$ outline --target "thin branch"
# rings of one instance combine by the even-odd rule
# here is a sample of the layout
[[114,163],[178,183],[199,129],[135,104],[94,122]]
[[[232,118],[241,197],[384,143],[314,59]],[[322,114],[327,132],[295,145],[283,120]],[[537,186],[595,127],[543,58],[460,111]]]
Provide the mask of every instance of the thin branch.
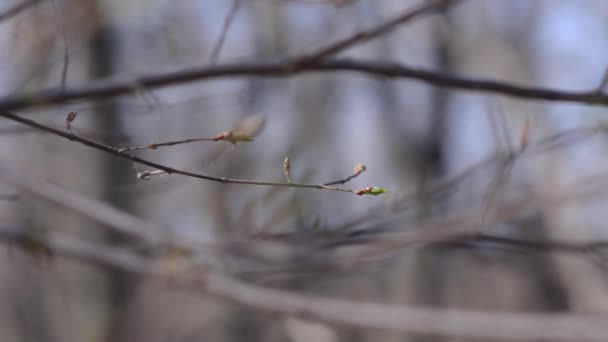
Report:
[[354,167],[354,173],[351,175],[345,178],[330,182],[326,183],[323,184],[325,185],[343,185],[355,178],[359,176],[361,174],[366,171],[366,166],[362,164],[359,164]]
[[117,148],[99,143],[85,138],[56,129],[22,117],[10,112],[4,111],[0,111],[0,116],[23,124],[64,138],[84,145],[122,158],[166,172],[168,174],[175,174],[227,184],[235,184],[265,186],[282,187],[303,188],[334,191],[351,193],[359,195],[368,194],[375,194],[373,190],[382,188],[370,187],[358,190],[346,189],[338,187],[321,184],[309,184],[282,182],[264,181],[250,180],[211,176],[180,170],[140,158],[126,153]]
[[191,139],[185,139],[173,141],[164,142],[160,143],[152,143],[145,145],[127,147],[118,149],[119,152],[124,152],[140,150],[151,149],[156,149],[160,147],[177,145],[205,141],[220,141],[214,138],[193,138]]
[[217,59],[222,48],[229,29],[232,22],[237,12],[240,5],[241,0],[233,0],[231,6],[227,15],[224,20],[220,34],[216,43],[212,51],[209,64],[213,65],[216,63]]
[[15,110],[84,99],[109,98],[132,93],[143,87],[147,89],[157,88],[196,81],[235,77],[288,77],[300,73],[317,72],[322,73],[353,72],[385,78],[417,80],[437,86],[465,90],[499,94],[526,99],[572,102],[608,106],[608,94],[599,94],[596,90],[573,92],[547,88],[529,86],[484,79],[468,78],[444,74],[424,69],[411,67],[398,63],[379,61],[364,61],[349,59],[332,59],[322,61],[288,60],[276,62],[238,63],[192,68],[140,77],[134,80],[118,80],[108,79],[94,82],[71,89],[52,88],[17,96],[10,96],[0,99],[0,110]]
[[426,14],[430,14],[435,12],[439,12],[446,7],[456,3],[460,0],[433,0],[426,1],[415,7],[407,10],[401,14],[393,18],[383,22],[377,26],[367,30],[358,32],[351,36],[331,44],[318,50],[307,56],[303,57],[304,59],[319,60],[336,54],[354,46],[371,40],[380,36],[408,22],[421,17]]
[[24,1],[0,13],[0,22],[7,20],[19,14],[25,10],[40,2],[40,0],[30,0],[28,1]]

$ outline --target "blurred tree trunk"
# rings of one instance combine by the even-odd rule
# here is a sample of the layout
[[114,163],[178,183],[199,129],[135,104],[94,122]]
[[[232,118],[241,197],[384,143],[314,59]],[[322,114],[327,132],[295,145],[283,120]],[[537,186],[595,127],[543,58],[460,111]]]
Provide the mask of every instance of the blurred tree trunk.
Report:
[[[90,74],[92,79],[104,78],[113,76],[118,58],[119,45],[118,41],[119,37],[114,29],[105,17],[113,14],[103,12],[103,4],[98,0],[95,13],[98,21],[102,23],[90,43]],[[135,276],[119,272],[110,272],[108,276],[108,314],[107,341],[118,342],[126,339],[128,306],[135,288]],[[103,197],[108,204],[126,211],[132,211],[128,196],[119,196],[114,190],[126,184],[133,171],[132,167],[129,162],[107,155],[103,155],[101,164],[102,168],[102,178],[98,181],[101,185]],[[120,109],[113,104],[98,105],[94,111],[97,128],[103,132],[110,132],[117,136],[121,136],[124,130],[120,120]],[[121,237],[109,232],[104,238],[111,244],[125,243]]]

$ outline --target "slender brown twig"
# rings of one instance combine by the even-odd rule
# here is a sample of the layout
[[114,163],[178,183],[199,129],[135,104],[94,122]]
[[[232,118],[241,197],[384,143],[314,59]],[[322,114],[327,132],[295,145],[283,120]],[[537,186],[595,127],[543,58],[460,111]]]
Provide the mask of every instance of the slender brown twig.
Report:
[[600,94],[595,90],[574,92],[540,87],[526,86],[505,82],[484,79],[468,78],[444,74],[424,69],[411,67],[398,63],[382,61],[364,61],[349,59],[332,59],[311,62],[288,60],[276,62],[237,63],[186,69],[140,77],[134,80],[114,80],[110,79],[97,81],[71,89],[52,88],[26,94],[0,98],[0,110],[14,110],[37,107],[45,105],[63,103],[76,100],[114,97],[131,93],[142,87],[150,89],[203,80],[233,77],[286,77],[305,72],[334,73],[339,72],[352,72],[393,79],[410,79],[417,80],[437,86],[465,90],[500,94],[527,99],[573,102],[608,106],[608,94]]
[[328,186],[324,184],[308,184],[284,182],[262,181],[209,176],[173,168],[131,155],[124,152],[117,148],[96,142],[82,137],[47,126],[7,111],[0,111],[0,116],[20,123],[64,138],[119,157],[163,171],[168,174],[175,174],[227,184],[235,184],[265,186],[281,187],[302,188],[334,191],[351,193],[359,195],[366,194],[379,194],[384,189],[373,187],[369,187],[357,190],[347,189],[334,186]]
[[366,171],[366,166],[362,164],[359,164],[354,167],[354,173],[351,175],[345,178],[330,182],[326,183],[323,184],[325,185],[343,185],[355,178],[359,176],[361,174]]
[[193,138],[191,139],[185,139],[173,141],[164,142],[160,143],[152,143],[145,145],[126,147],[117,149],[120,153],[124,152],[140,150],[151,149],[156,149],[160,147],[172,146],[177,145],[205,141],[219,141],[214,138]]

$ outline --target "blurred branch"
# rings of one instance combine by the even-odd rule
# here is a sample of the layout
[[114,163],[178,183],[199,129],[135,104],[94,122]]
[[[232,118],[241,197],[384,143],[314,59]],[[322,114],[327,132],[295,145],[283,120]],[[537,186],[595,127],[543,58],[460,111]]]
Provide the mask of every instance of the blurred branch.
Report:
[[421,4],[411,9],[407,10],[401,14],[393,18],[383,22],[376,27],[363,31],[358,32],[353,35],[322,48],[308,56],[298,58],[314,60],[319,60],[338,53],[359,44],[369,41],[382,35],[390,31],[407,22],[420,17],[425,14],[429,14],[443,10],[447,7],[457,3],[460,0],[432,0],[425,1]]
[[216,43],[212,51],[209,63],[212,65],[216,63],[218,57],[226,37],[231,24],[235,16],[240,5],[241,0],[233,0],[231,6],[227,15],[224,20],[220,34]]
[[2,12],[0,12],[0,22],[7,20],[19,14],[23,11],[35,5],[41,1],[42,0],[30,0],[28,1],[24,1]]
[[[353,301],[303,294],[253,285],[211,270],[194,270],[190,268],[173,273],[156,260],[141,256],[116,248],[88,243],[80,240],[52,235],[45,238],[36,239],[35,243],[48,249],[52,254],[98,266],[171,280],[170,284],[196,292],[200,292],[238,304],[291,316],[358,327],[443,336],[489,339],[504,339],[512,341],[544,340],[565,341],[579,340],[586,341],[606,341],[608,337],[608,327],[605,323],[606,315],[596,314],[507,313],[451,309],[406,307],[359,301]],[[28,251],[23,242],[35,239],[17,230],[0,229],[0,238]]]
[[[489,339],[528,340],[542,339],[560,341],[582,340],[587,341],[606,341],[608,337],[608,327],[604,323],[607,316],[599,314],[505,313],[435,308],[431,309],[389,305],[366,302],[344,300],[296,293],[249,284],[200,265],[189,263],[184,268],[170,268],[163,259],[132,253],[124,249],[92,243],[53,234],[42,236],[27,235],[27,230],[10,229],[0,229],[0,238],[30,253],[29,246],[40,246],[49,251],[51,255],[63,256],[83,262],[137,274],[170,279],[171,284],[217,297],[237,304],[303,318],[374,329],[382,329],[413,333]],[[92,199],[87,199],[99,208],[106,208],[112,212],[92,217],[92,212],[65,201],[66,197],[42,189],[35,194],[48,198],[108,225],[117,224],[110,218],[117,215],[128,217],[128,221],[134,223],[130,227],[139,234],[147,234],[147,224],[136,217]],[[28,191],[36,190],[40,184],[37,179],[5,165],[0,165],[0,178]],[[165,240],[167,248],[174,247],[172,239]],[[32,180],[37,182],[29,185]]]
[[246,62],[185,69],[179,71],[143,76],[133,80],[114,80],[110,79],[92,82],[73,89],[51,88],[27,94],[0,98],[0,110],[13,110],[37,107],[44,105],[63,103],[74,100],[114,97],[136,92],[144,88],[157,88],[203,80],[209,80],[221,78],[254,76],[259,77],[289,77],[300,73],[317,72],[323,73],[346,72],[360,73],[384,78],[417,80],[441,87],[500,94],[521,98],[540,100],[574,102],[608,106],[608,94],[602,94],[593,89],[589,91],[566,91],[540,87],[524,86],[505,82],[448,75],[428,70],[406,66],[399,63],[380,61],[362,61],[350,59],[313,60],[305,59],[292,59],[278,62]]
[[119,210],[99,201],[78,193],[70,191],[59,186],[24,172],[18,172],[11,168],[4,165],[0,165],[0,178],[4,181],[24,191],[73,210],[87,217],[97,221],[105,223],[109,229],[124,236],[134,238],[153,245],[158,244],[162,241],[166,242],[167,237],[162,235],[162,229],[161,228],[141,220],[134,216]]
[[567,341],[573,340],[604,341],[608,336],[608,328],[604,323],[605,315],[565,314],[500,313],[468,310],[406,307],[358,301],[352,301],[308,295],[251,285],[219,274],[209,273],[203,280],[208,293],[239,304],[303,318],[343,324],[365,328],[390,330],[413,333],[486,339],[506,339],[512,341],[544,340]]

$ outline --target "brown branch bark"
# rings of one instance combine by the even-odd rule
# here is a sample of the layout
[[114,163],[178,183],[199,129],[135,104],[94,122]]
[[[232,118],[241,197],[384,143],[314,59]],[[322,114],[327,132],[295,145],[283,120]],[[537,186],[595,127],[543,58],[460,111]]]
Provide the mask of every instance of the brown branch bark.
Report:
[[0,110],[14,110],[37,107],[44,105],[64,103],[75,100],[109,98],[134,93],[143,88],[147,89],[164,87],[191,82],[223,78],[244,77],[289,77],[301,73],[323,73],[350,72],[396,80],[405,79],[416,80],[437,86],[462,90],[492,93],[526,99],[539,100],[573,102],[608,106],[608,94],[598,93],[596,89],[585,91],[567,91],[541,87],[527,86],[493,80],[447,75],[426,69],[410,67],[399,63],[380,61],[364,61],[349,59],[336,59],[316,61],[292,59],[277,62],[239,63],[184,69],[179,71],[143,76],[133,80],[122,80],[110,79],[93,82],[71,89],[50,88],[26,94],[0,98]]

